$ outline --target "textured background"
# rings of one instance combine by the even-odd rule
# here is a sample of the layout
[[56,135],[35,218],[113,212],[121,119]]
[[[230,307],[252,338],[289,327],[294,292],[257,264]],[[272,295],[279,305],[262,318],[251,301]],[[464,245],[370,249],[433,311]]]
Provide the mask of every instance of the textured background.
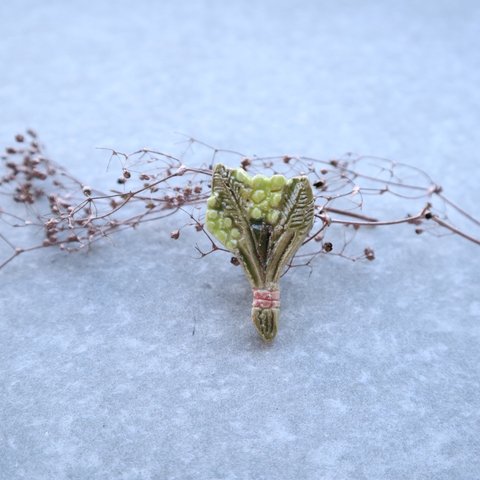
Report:
[[[391,228],[370,237],[379,259],[368,264],[323,257],[310,277],[307,271],[296,270],[284,278],[282,324],[275,344],[264,346],[249,321],[250,293],[243,275],[222,256],[194,261],[193,236],[171,242],[168,225],[150,225],[131,235],[122,236],[87,255],[67,256],[52,252],[22,257],[0,273],[0,479],[210,480],[385,479],[480,480],[480,316],[478,247],[451,237],[439,239],[411,236],[411,229]],[[101,184],[107,158],[94,147],[108,146],[127,151],[147,145],[163,149],[179,130],[214,145],[260,154],[303,153],[323,158],[351,151],[399,159],[426,169],[461,204],[473,211],[478,207],[480,96],[480,3],[473,1],[299,1],[83,2],[3,0],[0,4],[0,144],[28,125],[38,130],[52,157],[92,184]]]

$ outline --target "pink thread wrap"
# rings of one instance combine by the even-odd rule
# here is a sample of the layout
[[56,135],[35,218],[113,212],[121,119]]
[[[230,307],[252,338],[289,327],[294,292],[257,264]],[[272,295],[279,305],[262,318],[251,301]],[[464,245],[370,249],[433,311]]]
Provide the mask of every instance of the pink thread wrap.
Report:
[[276,309],[280,308],[280,290],[270,290],[254,288],[253,291],[253,299],[252,308],[260,308],[269,309],[276,308]]

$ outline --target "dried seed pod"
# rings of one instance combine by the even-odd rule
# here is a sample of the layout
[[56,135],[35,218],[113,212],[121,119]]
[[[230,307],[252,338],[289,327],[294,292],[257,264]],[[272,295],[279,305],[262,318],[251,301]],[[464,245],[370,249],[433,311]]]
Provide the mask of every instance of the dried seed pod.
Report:
[[251,166],[252,163],[250,159],[249,158],[245,158],[241,160],[241,165],[244,170],[247,170],[249,166]]
[[366,259],[370,261],[372,261],[375,259],[374,250],[368,247],[364,249],[364,254]]

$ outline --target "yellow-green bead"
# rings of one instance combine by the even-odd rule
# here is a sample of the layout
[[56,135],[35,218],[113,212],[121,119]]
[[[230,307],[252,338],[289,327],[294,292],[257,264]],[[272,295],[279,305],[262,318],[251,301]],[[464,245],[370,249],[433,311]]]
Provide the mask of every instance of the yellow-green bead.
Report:
[[231,250],[234,250],[237,246],[237,241],[235,240],[228,240],[226,243],[226,247]]
[[249,188],[243,188],[240,194],[243,199],[248,200],[250,199],[251,193],[251,189]]
[[266,194],[264,190],[255,190],[251,196],[251,199],[256,203],[260,203],[266,196]]
[[214,233],[214,232],[217,228],[216,223],[213,221],[207,221],[206,224],[207,229],[211,232]]
[[216,220],[218,217],[219,216],[217,211],[213,210],[207,210],[206,216],[207,220]]
[[280,190],[285,186],[286,182],[286,178],[282,175],[273,175],[271,178],[271,189],[272,191],[276,191]]
[[263,175],[258,174],[254,176],[252,180],[252,184],[253,188],[258,189],[263,189],[269,186],[269,179]]
[[250,216],[254,219],[258,220],[259,219],[262,217],[262,211],[257,207],[253,207],[250,212]]
[[241,235],[240,231],[236,228],[232,228],[230,232],[230,235],[232,239],[239,239]]
[[229,217],[225,217],[223,220],[223,224],[224,228],[230,229],[231,228],[233,223],[231,218]]
[[210,208],[214,209],[218,207],[218,199],[217,197],[212,195],[212,196],[209,197],[207,201],[207,206]]
[[280,205],[281,201],[281,193],[273,193],[270,195],[269,202],[272,207],[277,207]]
[[270,210],[267,215],[267,222],[273,225],[274,223],[275,225],[278,221],[280,216],[280,212],[277,210]]
[[228,237],[226,232],[222,230],[219,230],[215,232],[215,235],[219,241],[224,245]]
[[240,168],[236,170],[235,176],[237,180],[246,185],[250,186],[252,182],[252,179],[248,175],[243,169]]
[[270,208],[269,204],[267,200],[265,200],[256,206],[259,208],[264,212],[268,211]]

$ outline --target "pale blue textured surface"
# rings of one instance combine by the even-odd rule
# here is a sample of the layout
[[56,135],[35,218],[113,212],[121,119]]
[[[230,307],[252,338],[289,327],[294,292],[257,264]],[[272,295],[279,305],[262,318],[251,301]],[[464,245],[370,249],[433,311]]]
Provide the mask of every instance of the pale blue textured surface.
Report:
[[[21,258],[0,273],[0,480],[190,480],[342,479],[480,480],[480,315],[478,247],[453,238],[412,237],[410,228],[385,230],[371,238],[378,256],[376,262],[354,264],[334,258],[321,260],[310,278],[307,271],[296,270],[283,279],[283,310],[279,336],[273,346],[262,345],[249,321],[250,293],[242,273],[221,256],[193,261],[193,237],[171,242],[168,227],[152,225],[99,247],[89,255],[68,256],[47,252]],[[350,151],[393,157],[424,168],[472,212],[478,206],[480,98],[480,5],[474,1],[298,1],[107,2],[3,1],[0,5],[0,140],[4,146],[13,134],[29,126],[37,129],[51,156],[93,184],[104,170],[105,155],[95,150],[98,145],[130,150],[147,145],[160,149],[176,130],[220,146],[261,154],[302,153],[324,158]],[[298,309],[303,322],[290,321]]]

